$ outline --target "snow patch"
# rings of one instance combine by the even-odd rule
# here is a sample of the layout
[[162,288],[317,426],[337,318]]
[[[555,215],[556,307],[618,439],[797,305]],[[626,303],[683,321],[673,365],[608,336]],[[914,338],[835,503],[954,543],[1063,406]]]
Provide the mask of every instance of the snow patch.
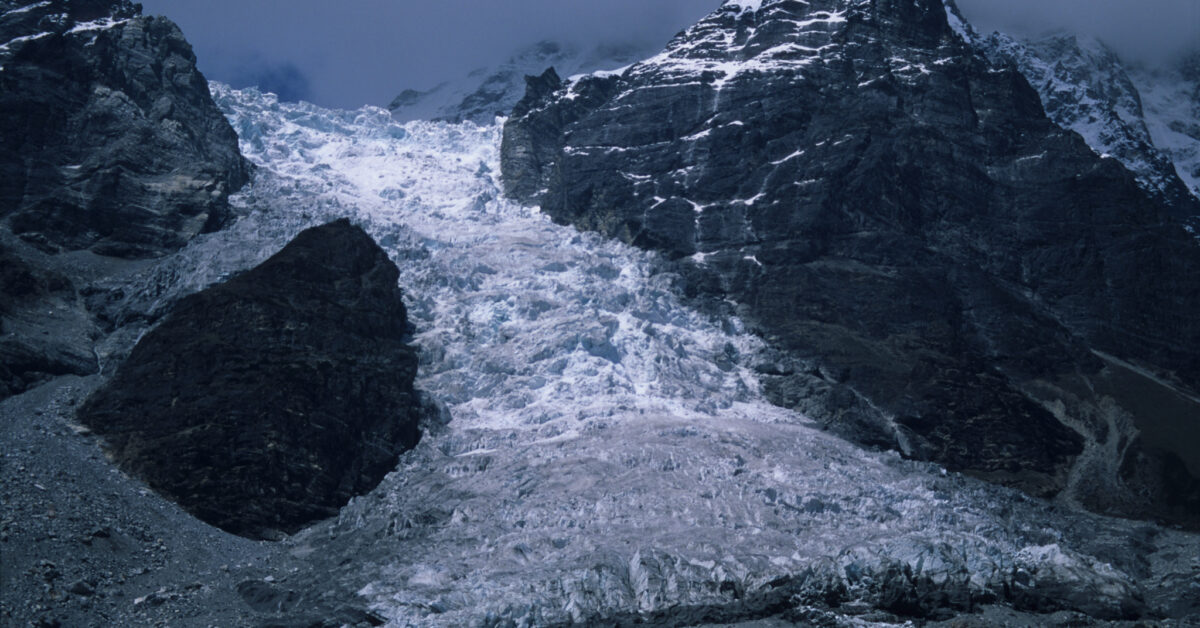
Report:
[[948,23],[953,32],[957,34],[964,42],[971,44],[975,42],[976,36],[971,26],[962,18],[957,9],[950,0],[943,0],[943,5]]
[[106,30],[127,23],[131,19],[114,19],[110,17],[106,17],[98,20],[78,23],[67,32],[67,34],[74,34],[102,30]]
[[42,32],[31,35],[17,37],[3,44],[0,44],[0,52],[9,52],[10,47],[37,40],[54,34],[50,32]]
[[46,0],[44,1],[20,7],[7,11],[2,14],[4,16],[15,15],[27,12],[48,6],[52,4],[50,0]]

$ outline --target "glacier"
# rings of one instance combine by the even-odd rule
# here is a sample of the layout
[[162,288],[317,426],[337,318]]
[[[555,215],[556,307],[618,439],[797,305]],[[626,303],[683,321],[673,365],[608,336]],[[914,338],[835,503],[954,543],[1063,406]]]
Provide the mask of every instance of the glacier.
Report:
[[[1176,605],[1181,591],[1200,586],[1200,558],[1200,538],[1171,529],[1084,513],[1068,503],[1050,503],[887,452],[868,452],[823,432],[804,416],[767,403],[760,391],[754,368],[770,362],[772,354],[735,319],[715,319],[689,308],[672,290],[676,279],[653,254],[550,222],[539,210],[503,198],[497,185],[500,126],[416,121],[400,124],[382,108],[336,111],[212,83],[213,96],[239,134],[243,154],[258,166],[254,184],[231,200],[240,218],[225,231],[205,235],[148,271],[124,292],[123,310],[152,321],[181,296],[263,260],[305,227],[346,215],[369,231],[397,263],[423,361],[417,385],[445,406],[445,422],[435,425],[376,490],[349,503],[339,516],[282,541],[277,559],[293,586],[354,591],[393,626],[546,625],[621,617],[686,617],[685,609],[729,620],[766,618],[779,607],[748,603],[779,592],[790,605],[835,626],[903,620],[888,612],[887,593],[899,582],[948,592],[957,612],[1004,600],[1028,610],[1078,612],[1114,619]],[[837,590],[841,606],[823,609],[808,591]],[[133,338],[116,335],[102,361],[117,359]]]

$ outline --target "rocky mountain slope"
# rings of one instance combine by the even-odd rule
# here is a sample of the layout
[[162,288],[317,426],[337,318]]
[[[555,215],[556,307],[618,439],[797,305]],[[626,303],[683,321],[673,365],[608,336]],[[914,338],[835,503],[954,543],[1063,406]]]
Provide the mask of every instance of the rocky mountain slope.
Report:
[[49,0],[29,3],[0,1],[0,141],[0,258],[5,259],[0,298],[0,397],[19,392],[59,374],[90,374],[100,368],[102,352],[95,344],[107,331],[85,304],[88,283],[138,268],[137,260],[177,250],[198,234],[215,229],[229,219],[228,195],[248,181],[249,167],[238,151],[236,135],[213,103],[190,48],[177,27],[164,18],[141,16],[138,6],[122,1]]
[[405,89],[388,106],[395,118],[402,122],[419,119],[455,122],[470,121],[480,124],[492,124],[497,116],[506,115],[524,94],[524,76],[539,73],[552,66],[569,75],[614,70],[633,63],[657,52],[660,44],[626,43],[604,44],[589,48],[547,40],[517,51],[510,58],[494,67],[479,68],[466,76],[445,82],[425,91]]
[[207,94],[206,81],[195,68],[195,57],[179,29],[165,18],[140,16],[140,8],[129,2],[54,0],[28,4],[7,0],[0,7],[0,105],[6,113],[0,131],[4,148],[0,158],[0,216],[14,233],[50,251],[87,249],[118,256],[146,256],[177,249],[195,234],[216,229],[227,217],[226,196],[247,181],[247,168],[236,148],[236,137]]
[[1098,154],[1120,160],[1137,178],[1144,189],[1167,196],[1171,202],[1179,202],[1180,195],[1189,194],[1200,197],[1200,178],[1196,172],[1200,151],[1200,133],[1194,128],[1200,105],[1196,81],[1186,78],[1186,67],[1195,60],[1185,57],[1156,71],[1138,66],[1127,66],[1106,44],[1093,38],[1062,34],[1026,43],[997,32],[985,39],[971,36],[977,46],[998,63],[1013,62],[1039,94],[1048,116],[1057,124],[1080,134]]
[[1200,50],[1196,50],[1165,67],[1137,67],[1129,74],[1140,94],[1148,129],[1156,147],[1174,161],[1177,173],[1195,195],[1200,197],[1200,122],[1200,59]]
[[1101,511],[1191,519],[1197,511],[1199,467],[1189,418],[1199,415],[1200,329],[1191,313],[1200,305],[1200,249],[1183,224],[1200,210],[1188,194],[1165,200],[1147,195],[1118,160],[1101,158],[1076,134],[1064,131],[1045,116],[1039,97],[1016,68],[978,55],[960,18],[940,1],[809,1],[729,2],[671,42],[663,53],[622,71],[564,82],[551,71],[534,80],[506,124],[502,164],[505,191],[564,222],[662,252],[677,261],[690,293],[719,309],[738,313],[781,354],[757,366],[775,402],[805,411],[839,434],[1044,495],[1062,494]]
[[[502,195],[501,128],[464,123],[397,122],[384,108],[333,111],[212,84],[213,97],[239,134],[241,151],[257,165],[253,184],[229,201],[236,220],[158,258],[127,260],[80,251],[50,255],[13,236],[18,264],[0,266],[4,289],[64,309],[39,320],[31,308],[21,320],[41,327],[4,330],[22,341],[49,330],[76,337],[98,370],[85,376],[49,373],[0,403],[0,622],[14,625],[355,626],[570,625],[900,625],[1190,625],[1196,622],[1200,537],[1154,523],[1110,518],[1077,510],[1070,499],[1044,500],[890,452],[867,451],[824,432],[809,416],[767,402],[787,372],[856,383],[858,374],[804,363],[747,330],[747,320],[679,294],[699,276],[653,252],[554,222],[540,210]],[[194,293],[260,264],[308,227],[347,217],[362,227],[397,265],[421,358],[415,385],[443,403],[450,422],[429,432],[372,491],[351,500],[336,516],[273,543],[236,537],[197,520],[106,459],[100,439],[78,421],[80,404],[112,379],[139,338]],[[1071,394],[1124,386],[1145,391],[1147,404],[1186,403],[1164,393],[1176,382],[1110,354],[1102,360],[1124,367],[1083,379]],[[824,264],[845,279],[904,276],[901,270],[833,260]],[[1020,299],[997,284],[993,308],[964,313],[974,320]],[[1123,415],[1113,412],[1107,447],[1125,448]],[[791,304],[804,313],[831,301],[810,289]],[[1013,327],[1012,334],[1040,333],[1044,309]],[[911,309],[928,305],[896,289],[892,301]],[[1089,440],[1082,455],[1109,461],[1109,451]],[[834,12],[795,21],[834,25]],[[736,15],[765,7],[745,0]],[[1001,453],[1019,462],[1026,450]]]

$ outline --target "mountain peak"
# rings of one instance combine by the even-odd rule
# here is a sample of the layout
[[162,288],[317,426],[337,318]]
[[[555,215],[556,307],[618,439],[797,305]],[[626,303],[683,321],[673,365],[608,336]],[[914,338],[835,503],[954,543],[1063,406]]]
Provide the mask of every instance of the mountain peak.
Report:
[[[968,31],[951,3],[934,0],[731,0],[671,41],[663,52],[634,67],[634,73],[651,72],[663,80],[714,82],[719,89],[744,73],[795,73],[801,78],[809,70],[840,63],[850,58],[882,57],[896,62],[895,73],[912,75],[928,73],[925,64],[947,56],[946,46],[959,46]],[[942,52],[935,58],[915,59],[931,51]]]

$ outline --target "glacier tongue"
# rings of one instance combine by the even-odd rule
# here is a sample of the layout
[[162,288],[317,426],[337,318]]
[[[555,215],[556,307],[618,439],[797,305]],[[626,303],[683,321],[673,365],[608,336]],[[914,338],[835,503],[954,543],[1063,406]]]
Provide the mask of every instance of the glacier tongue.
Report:
[[[375,491],[350,503],[339,516],[286,541],[314,590],[334,584],[357,591],[394,625],[537,625],[648,613],[665,618],[684,609],[731,609],[725,620],[760,617],[778,611],[748,603],[778,590],[794,606],[817,602],[805,592],[830,590],[834,604],[860,602],[901,613],[886,591],[926,588],[948,592],[944,610],[963,610],[979,601],[1006,600],[1033,610],[1075,609],[1106,618],[1127,615],[1194,574],[1169,555],[1200,556],[1200,543],[1192,536],[1157,529],[1147,538],[1140,525],[1075,512],[892,455],[864,451],[814,429],[805,418],[765,402],[750,365],[762,346],[733,320],[710,320],[681,304],[651,254],[551,223],[540,211],[502,199],[497,187],[499,127],[422,122],[397,124],[384,109],[331,111],[213,84],[214,97],[241,136],[243,153],[260,167],[253,189],[233,199],[244,216],[231,230],[198,241],[179,258],[211,264],[192,284],[253,264],[306,225],[345,215],[364,225],[398,263],[424,361],[418,385],[449,406],[452,422],[426,436]],[[1150,563],[1158,570],[1157,589],[1138,580]],[[835,614],[834,623],[860,621]]]
[[424,356],[420,385],[451,406],[456,426],[527,431],[543,439],[604,422],[618,409],[709,417],[719,410],[774,419],[781,415],[771,406],[758,407],[754,376],[736,362],[739,356],[757,351],[760,343],[751,336],[725,330],[680,305],[671,290],[669,274],[652,275],[653,255],[556,225],[535,210],[501,199],[497,181],[500,127],[426,122],[394,123],[382,109],[327,113],[308,104],[285,105],[253,92],[237,92],[218,86],[213,89],[243,140],[245,154],[267,168],[268,191],[259,186],[252,203],[270,202],[281,214],[290,205],[327,197],[329,214],[349,214],[375,236],[398,263]]

